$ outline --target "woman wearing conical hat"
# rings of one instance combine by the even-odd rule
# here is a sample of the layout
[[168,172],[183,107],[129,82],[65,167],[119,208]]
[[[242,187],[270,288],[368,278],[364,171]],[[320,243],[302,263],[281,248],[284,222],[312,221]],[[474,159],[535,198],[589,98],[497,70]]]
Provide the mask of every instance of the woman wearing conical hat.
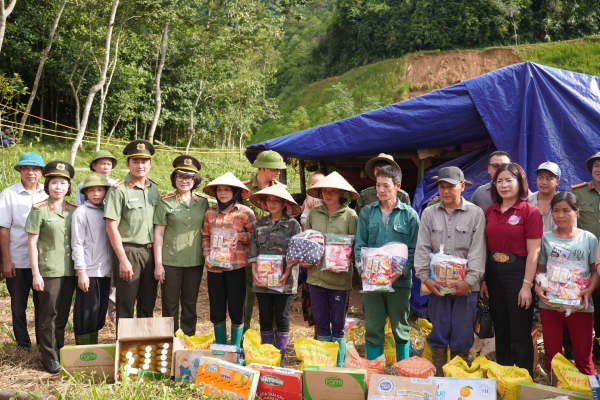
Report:
[[238,203],[238,199],[250,197],[251,193],[240,180],[235,177],[230,171],[203,187],[203,193],[216,198],[217,204],[207,210],[204,218],[202,234],[202,245],[207,271],[207,282],[209,295],[210,319],[214,326],[215,340],[217,344],[227,344],[226,321],[227,311],[231,320],[231,344],[239,347],[242,338],[246,297],[245,269],[248,264],[249,256],[249,247],[256,219],[252,210],[248,207]]
[[[258,220],[255,225],[250,246],[250,261],[252,268],[254,283],[252,289],[257,297],[259,309],[259,319],[262,344],[274,344],[281,352],[281,366],[284,366],[284,360],[289,334],[289,311],[293,294],[297,286],[297,276],[291,275],[292,267],[287,265],[285,261],[289,239],[293,236],[301,232],[300,224],[293,218],[287,215],[285,211],[288,206],[292,208],[292,215],[300,214],[300,208],[287,191],[285,185],[277,183],[254,194],[249,200],[256,206],[269,213]],[[270,275],[278,281],[269,281],[268,274],[263,265],[259,267],[257,258],[264,255],[274,255],[281,256],[281,271],[271,271]],[[273,326],[275,320],[277,328],[277,337],[275,337]]]
[[[323,341],[334,341],[340,344],[337,364],[340,368],[344,358],[345,342],[344,324],[352,281],[353,268],[352,264],[347,272],[338,273],[327,270],[322,270],[322,265],[309,267],[307,281],[310,286],[310,292],[314,321],[317,328],[317,339]],[[337,172],[333,172],[307,190],[307,194],[323,200],[324,205],[313,208],[309,213],[306,223],[306,229],[313,229],[325,234],[355,235],[358,221],[357,213],[348,207],[349,202],[358,198],[359,196],[355,189]]]

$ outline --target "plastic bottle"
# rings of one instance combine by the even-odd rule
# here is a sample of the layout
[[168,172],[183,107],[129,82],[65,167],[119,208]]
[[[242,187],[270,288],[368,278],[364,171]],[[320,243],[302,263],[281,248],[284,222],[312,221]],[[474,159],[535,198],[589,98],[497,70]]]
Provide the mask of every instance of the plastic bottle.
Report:
[[157,349],[157,346],[154,344],[150,344],[146,345],[146,344],[141,346],[141,351],[146,352],[153,352],[155,353]]
[[171,344],[168,342],[160,342],[157,344],[157,348],[160,349],[169,349],[171,348]]
[[169,361],[169,363],[172,359],[171,355],[159,355],[154,358],[158,361]]
[[128,342],[130,343],[125,343],[121,345],[121,355],[124,356],[129,352],[136,353],[138,353],[142,345],[138,342]]

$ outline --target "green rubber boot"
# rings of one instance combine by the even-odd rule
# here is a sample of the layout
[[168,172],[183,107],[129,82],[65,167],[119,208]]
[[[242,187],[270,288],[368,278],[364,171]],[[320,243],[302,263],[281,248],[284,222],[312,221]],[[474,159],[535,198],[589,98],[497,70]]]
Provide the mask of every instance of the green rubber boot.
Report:
[[368,344],[365,344],[366,350],[366,356],[367,360],[374,360],[376,359],[383,354],[384,354],[384,347],[383,345],[377,346],[372,346]]
[[343,365],[345,353],[346,339],[346,337],[343,338],[332,338],[334,342],[338,342],[339,346],[338,354],[336,367],[341,368]]
[[91,344],[91,334],[88,334],[84,335],[75,335],[76,345],[87,345]]
[[410,340],[405,344],[396,343],[396,353],[397,359],[396,357],[396,362],[409,358],[409,355],[411,343]]
[[226,326],[226,321],[224,321],[217,324],[214,324],[214,333],[215,343],[218,344],[222,344],[226,345],[227,343]]
[[90,344],[98,344],[98,331],[91,333],[91,340]]
[[317,336],[317,340],[319,341],[326,342],[332,342],[332,336]]
[[433,364],[436,369],[435,377],[444,377],[443,367],[447,362],[447,347],[430,346],[432,353],[432,360]]
[[243,330],[244,326],[243,324],[239,325],[232,324],[231,327],[231,345],[236,345],[234,346],[240,347],[243,334]]

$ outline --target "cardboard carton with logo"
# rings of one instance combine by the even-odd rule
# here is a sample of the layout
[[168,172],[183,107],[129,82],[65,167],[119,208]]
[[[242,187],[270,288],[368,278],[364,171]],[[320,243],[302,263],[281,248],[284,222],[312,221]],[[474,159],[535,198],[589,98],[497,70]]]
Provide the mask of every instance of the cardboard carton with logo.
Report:
[[77,373],[90,374],[96,374],[99,378],[108,377],[113,378],[115,373],[115,364],[116,344],[98,344],[96,345],[64,346],[60,352],[61,369],[60,374],[63,377]]
[[497,396],[496,387],[496,381],[493,379],[481,379],[459,378],[434,378],[437,386],[436,391],[436,400],[454,400],[464,398],[468,398],[468,400],[496,400]]
[[572,391],[534,383],[523,381],[519,381],[518,388],[517,400],[536,400],[549,398],[553,399],[556,397],[563,396],[568,397],[569,400],[592,400],[593,397],[587,394]]
[[[174,376],[177,380],[185,380],[195,382],[198,368],[203,357],[211,357],[233,363],[237,363],[238,357],[236,346],[228,346],[211,344],[211,349],[202,350],[190,349],[181,349],[176,351],[173,356]],[[174,341],[181,341],[183,347],[183,339],[175,338]]]
[[368,400],[403,400],[408,399],[435,400],[436,384],[433,379],[427,379],[404,377],[376,374],[371,375],[368,393]]
[[303,373],[301,371],[253,363],[247,367],[260,372],[260,377],[257,390],[257,397],[263,400],[302,400],[303,380]]
[[[121,378],[119,371],[121,363],[121,348],[124,343],[133,342],[156,342],[158,341],[171,343],[169,354],[172,360],[173,353],[183,348],[182,341],[174,341],[174,322],[172,317],[157,317],[153,318],[120,318],[118,324],[116,350],[116,356],[114,361],[115,377],[115,382],[120,382]],[[171,371],[170,375],[174,375],[174,363],[171,363]]]
[[249,368],[210,357],[203,357],[197,372],[195,384],[203,388],[203,394],[223,395],[229,396],[237,400],[253,400],[255,397],[260,374],[259,372]]
[[304,375],[303,388],[304,396],[304,400],[365,400],[365,393],[367,374],[366,369],[337,368],[332,367],[306,366],[303,371]]

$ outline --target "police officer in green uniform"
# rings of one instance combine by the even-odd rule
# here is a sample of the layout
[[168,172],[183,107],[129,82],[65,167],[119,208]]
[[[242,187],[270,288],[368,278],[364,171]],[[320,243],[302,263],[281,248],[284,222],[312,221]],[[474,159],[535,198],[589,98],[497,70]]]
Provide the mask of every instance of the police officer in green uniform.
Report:
[[77,206],[75,203],[64,201],[64,197],[71,195],[71,181],[75,171],[71,164],[63,160],[55,160],[45,165],[42,174],[45,178],[44,191],[50,196],[47,200],[34,204],[26,222],[25,230],[28,234],[28,247],[33,279],[33,288],[39,292],[39,318],[38,327],[43,366],[49,373],[56,374],[60,371],[59,353],[64,344],[64,334],[69,315],[77,281],[71,256],[71,217]]
[[117,258],[115,263],[114,276],[117,290],[116,297],[117,318],[133,318],[137,299],[137,318],[152,318],[157,294],[157,281],[154,277],[154,256],[153,252],[154,232],[153,218],[155,208],[159,201],[158,185],[147,177],[152,165],[151,158],[155,151],[153,145],[145,140],[133,140],[122,151],[127,157],[127,166],[129,173],[125,178],[118,181],[109,189],[105,202],[104,216],[108,235]]
[[[373,181],[377,181],[375,175],[378,169],[386,165],[390,165],[400,170],[400,166],[394,161],[393,157],[384,153],[380,153],[378,156],[369,160],[365,166],[365,172]],[[375,185],[361,191],[360,196],[357,200],[355,208],[357,215],[360,215],[360,210],[370,204],[379,200]],[[410,206],[411,202],[408,193],[399,188],[397,194],[397,198],[403,203]]]
[[[201,167],[200,161],[190,155],[180,155],[173,162],[174,170],[171,175],[171,182],[176,191],[162,195],[154,215],[155,233],[154,251],[155,261],[154,277],[162,284],[162,317],[174,317],[174,330],[177,331],[180,327],[185,335],[195,336],[197,318],[196,305],[205,263],[201,242],[204,217],[209,205],[206,194],[193,193],[200,183],[199,171]],[[181,301],[181,324],[179,320],[179,305]]]
[[[258,169],[258,173],[253,179],[242,181],[249,190],[254,194],[263,189],[273,185],[277,181],[281,171],[287,168],[280,154],[272,150],[268,150],[260,153],[251,166]],[[246,311],[244,325],[244,332],[250,327],[253,311],[253,307],[255,300],[255,294],[252,289],[253,281],[252,268],[246,268]],[[245,198],[243,204],[251,208],[253,211],[257,220],[269,214],[269,213],[256,206]]]
[[[600,238],[600,152],[595,154],[586,161],[586,167],[592,176],[591,182],[585,182],[571,186],[571,192],[576,195],[579,201],[579,207],[580,215],[577,224],[579,228],[586,230],[594,234],[598,238]],[[596,307],[594,313],[594,327],[596,339],[600,338],[600,307]],[[593,304],[600,304],[600,290],[596,289],[592,294]],[[594,356],[596,359],[600,358],[600,347],[597,340],[594,340]]]

